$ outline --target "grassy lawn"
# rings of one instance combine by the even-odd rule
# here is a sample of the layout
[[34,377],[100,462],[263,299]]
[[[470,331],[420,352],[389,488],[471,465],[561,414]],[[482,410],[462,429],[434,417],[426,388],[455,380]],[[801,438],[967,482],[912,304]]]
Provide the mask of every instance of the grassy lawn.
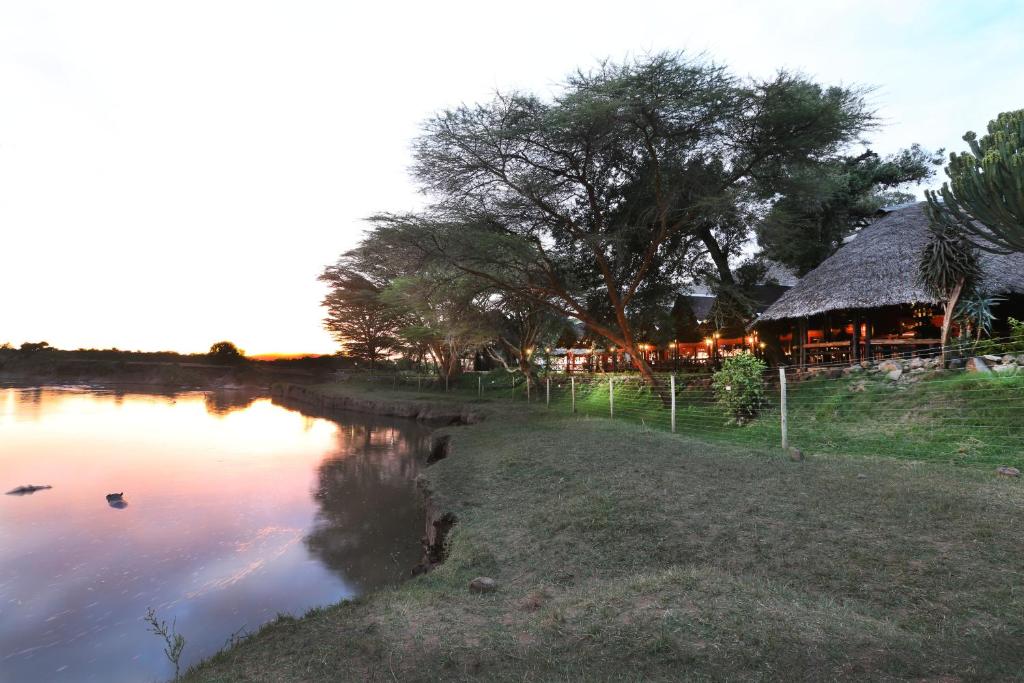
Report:
[[[189,674],[192,681],[452,680],[478,678],[509,680],[586,679],[590,680],[713,679],[813,680],[846,679],[1004,680],[1024,678],[1024,557],[1018,528],[1024,506],[1022,481],[996,478],[991,471],[872,458],[813,457],[796,464],[777,453],[650,430],[630,421],[576,417],[523,404],[515,410],[499,410],[483,424],[453,428],[452,455],[426,470],[437,503],[457,516],[447,561],[431,573],[352,602],[317,610],[301,619],[283,618]],[[501,582],[496,593],[470,593],[468,581],[483,574]]]
[[[1005,464],[1024,469],[1024,375],[1005,376],[950,372],[923,374],[918,381],[894,383],[877,374],[862,373],[840,378],[822,377],[788,384],[789,442],[809,454],[881,457],[991,468]],[[710,390],[699,381],[706,375],[680,373],[677,377],[677,431],[699,439],[765,449],[780,445],[779,399],[777,386],[768,386],[768,403],[757,419],[740,426],[718,407]],[[670,415],[662,400],[635,374],[614,376],[615,418],[660,430],[670,430]],[[476,400],[478,377],[464,374],[447,394],[437,383],[423,382],[420,389],[409,383],[392,386],[390,377],[367,389],[397,398],[424,400]],[[577,376],[575,381],[576,411],[579,416],[605,417],[609,415],[608,376]],[[498,410],[508,410],[508,403],[526,404],[526,393],[520,376],[516,390],[511,389],[510,376],[505,371],[482,375],[484,399]],[[572,403],[569,379],[563,375],[551,376],[550,411],[568,415]],[[531,403],[543,405],[546,399],[544,380],[531,394]]]

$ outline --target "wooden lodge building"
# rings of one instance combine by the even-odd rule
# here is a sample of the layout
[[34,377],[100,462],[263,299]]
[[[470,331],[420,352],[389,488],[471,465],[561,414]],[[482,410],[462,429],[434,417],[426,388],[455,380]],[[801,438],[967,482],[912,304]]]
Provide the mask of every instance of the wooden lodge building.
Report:
[[[749,329],[778,340],[792,362],[801,364],[850,362],[938,349],[943,307],[918,284],[918,263],[929,236],[929,224],[924,202],[883,209],[881,218],[863,229],[760,314]],[[1003,298],[996,306],[993,338],[1006,335],[1007,317],[1024,318],[1024,253],[1000,255],[979,251],[983,276],[981,292]]]

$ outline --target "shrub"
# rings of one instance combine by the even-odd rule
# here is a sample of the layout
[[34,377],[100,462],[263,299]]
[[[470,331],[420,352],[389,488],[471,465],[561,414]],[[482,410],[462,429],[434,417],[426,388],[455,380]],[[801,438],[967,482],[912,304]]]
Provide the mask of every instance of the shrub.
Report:
[[724,359],[721,369],[714,373],[712,383],[717,402],[731,414],[736,421],[741,423],[755,416],[765,401],[764,373],[767,368],[765,363],[751,354],[746,353]]

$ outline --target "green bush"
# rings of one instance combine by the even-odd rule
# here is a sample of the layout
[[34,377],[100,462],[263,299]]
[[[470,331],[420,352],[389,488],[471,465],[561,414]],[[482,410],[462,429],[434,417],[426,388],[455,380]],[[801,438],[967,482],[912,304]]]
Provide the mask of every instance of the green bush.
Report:
[[765,363],[751,354],[746,353],[724,359],[721,369],[713,374],[712,385],[717,402],[738,422],[743,422],[755,416],[765,401],[764,374],[767,368]]

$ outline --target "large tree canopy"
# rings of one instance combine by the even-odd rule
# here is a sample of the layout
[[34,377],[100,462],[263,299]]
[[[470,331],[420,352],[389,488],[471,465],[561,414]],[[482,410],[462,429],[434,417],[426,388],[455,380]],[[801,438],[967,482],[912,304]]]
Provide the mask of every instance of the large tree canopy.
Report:
[[941,163],[941,151],[932,154],[916,144],[893,155],[881,157],[870,150],[854,155],[839,155],[834,158],[794,166],[780,185],[781,196],[757,228],[757,238],[765,257],[788,266],[799,276],[806,274],[838,249],[849,234],[863,225],[883,206],[912,200],[913,196],[903,191],[906,186],[919,183],[932,177],[936,166]]
[[417,234],[426,251],[507,291],[533,298],[579,320],[630,354],[639,369],[650,377],[650,370],[636,351],[637,338],[630,320],[631,305],[656,298],[697,259],[709,258],[723,286],[735,285],[729,261],[749,237],[753,215],[777,194],[790,168],[835,156],[876,122],[857,88],[823,87],[802,76],[783,72],[768,81],[740,80],[715,63],[676,54],[661,54],[624,64],[605,63],[594,71],[570,75],[558,97],[548,100],[526,93],[499,93],[491,102],[448,110],[427,122],[424,134],[415,142],[415,174],[435,204],[426,216],[378,216],[377,227]]
[[1024,109],[1000,114],[988,124],[988,133],[979,140],[974,132],[969,131],[962,137],[970,145],[970,152],[951,153],[946,171],[949,181],[944,183],[940,191],[926,193],[932,211],[948,215],[948,219],[958,222],[980,249],[999,252],[1024,251]]

